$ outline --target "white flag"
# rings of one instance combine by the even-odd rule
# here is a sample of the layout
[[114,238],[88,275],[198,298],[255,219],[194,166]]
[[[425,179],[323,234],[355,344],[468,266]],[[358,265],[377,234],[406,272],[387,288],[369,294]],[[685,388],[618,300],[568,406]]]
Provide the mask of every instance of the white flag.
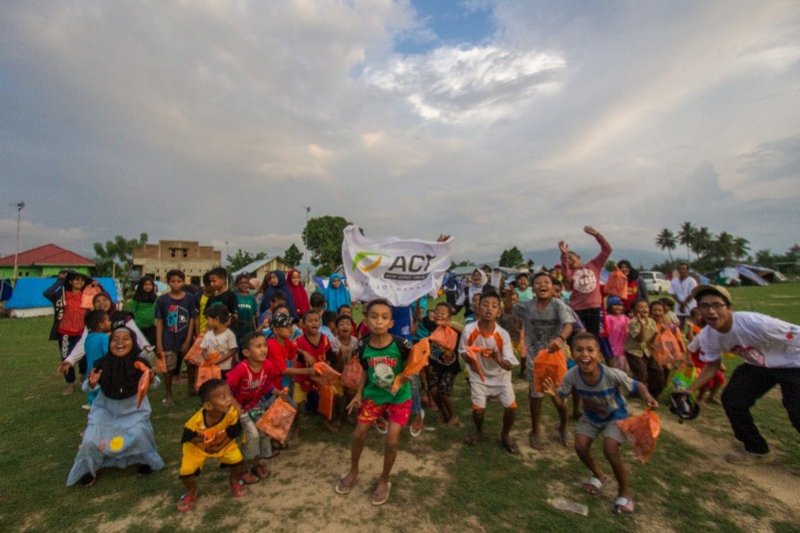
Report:
[[381,239],[369,239],[363,236],[355,225],[349,225],[344,230],[344,239],[342,249],[342,259],[352,300],[368,301],[375,298],[386,298],[393,306],[407,306],[429,293],[435,294],[441,286],[443,277],[451,265],[450,254],[452,238],[444,242],[429,242],[418,240],[403,240],[393,237]]

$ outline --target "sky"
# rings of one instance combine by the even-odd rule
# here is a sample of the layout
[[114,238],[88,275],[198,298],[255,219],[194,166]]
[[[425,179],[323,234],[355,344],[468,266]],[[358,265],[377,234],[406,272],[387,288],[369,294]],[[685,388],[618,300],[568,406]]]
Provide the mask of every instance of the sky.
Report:
[[553,249],[562,238],[578,249],[596,246],[580,228],[595,225],[614,246],[656,251],[655,236],[664,226],[676,230],[683,221],[748,238],[753,252],[766,247],[781,253],[800,240],[800,8],[796,1],[678,1],[607,2],[498,0],[432,1],[345,0],[141,2],[11,1],[0,5],[0,198],[0,256],[13,253],[18,211],[10,204],[23,201],[20,249],[52,242],[91,256],[92,243],[147,232],[150,238],[197,240],[223,251],[240,249],[280,254],[293,242],[300,247],[307,205],[311,216],[339,215],[361,226],[368,236],[434,239],[440,233],[452,234],[454,259],[498,257],[504,248]]

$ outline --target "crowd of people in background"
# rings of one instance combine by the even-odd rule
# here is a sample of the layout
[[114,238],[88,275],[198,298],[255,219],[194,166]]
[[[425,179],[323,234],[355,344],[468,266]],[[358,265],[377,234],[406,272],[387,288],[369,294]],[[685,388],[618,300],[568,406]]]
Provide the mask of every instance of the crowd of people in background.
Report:
[[[235,497],[246,495],[246,487],[271,475],[263,461],[277,456],[286,444],[267,437],[254,424],[278,397],[298,409],[289,439],[298,439],[301,426],[327,404],[320,423],[333,432],[349,422],[355,424],[350,469],[339,478],[334,491],[346,496],[358,481],[361,451],[370,428],[385,435],[383,469],[370,499],[377,506],[390,499],[391,474],[403,428],[417,438],[436,412],[444,428],[462,427],[452,391],[464,386],[473,417],[464,444],[476,447],[484,437],[484,420],[494,400],[503,408],[500,445],[512,455],[520,451],[512,436],[518,405],[514,379],[527,381],[528,445],[542,453],[550,442],[541,429],[541,412],[548,396],[558,416],[557,446],[572,446],[590,474],[580,485],[590,494],[600,494],[609,479],[591,454],[591,444],[598,438],[618,484],[613,510],[619,514],[635,510],[619,448],[626,441],[615,422],[629,416],[627,397],[639,396],[648,408],[656,408],[677,374],[696,376],[688,391],[709,406],[717,404],[726,379],[720,354],[729,352],[744,358],[720,397],[735,434],[746,446],[729,460],[744,463],[764,460],[770,451],[748,411],[758,397],[779,383],[790,419],[800,432],[800,339],[797,326],[755,313],[733,313],[731,295],[723,288],[698,284],[683,262],[670,282],[669,297],[650,299],[641,277],[628,260],[617,260],[604,284],[600,277],[613,249],[599,232],[588,225],[583,230],[598,242],[600,253],[586,262],[563,241],[558,243],[562,261],[552,269],[517,273],[513,279],[492,284],[484,270],[476,269],[463,281],[448,272],[436,302],[424,298],[407,307],[392,306],[388,301],[352,302],[345,278],[336,272],[310,295],[298,270],[272,271],[259,280],[240,274],[229,284],[228,272],[220,266],[202,276],[202,288],[187,284],[183,271],[171,270],[166,277],[168,289],[159,295],[154,278],[143,276],[121,310],[93,279],[74,272],[63,272],[45,294],[56,310],[50,338],[58,342],[67,395],[80,386],[87,396],[88,423],[67,484],[93,485],[101,468],[135,466],[142,475],[163,468],[150,422],[151,407],[141,382],[164,383],[163,408],[174,408],[176,383],[185,378],[188,396],[198,396],[201,408],[185,423],[181,443],[183,456],[179,474],[186,491],[177,504],[181,512],[191,511],[197,497],[195,478],[209,457],[230,466],[230,488]],[[322,397],[316,366],[321,361],[343,375],[353,369],[359,380],[334,387],[332,400]],[[430,350],[427,367],[415,375],[402,374],[413,350],[423,342]],[[560,380],[543,379],[538,365],[546,359],[567,368]],[[352,306],[363,305],[363,321],[355,322]]]

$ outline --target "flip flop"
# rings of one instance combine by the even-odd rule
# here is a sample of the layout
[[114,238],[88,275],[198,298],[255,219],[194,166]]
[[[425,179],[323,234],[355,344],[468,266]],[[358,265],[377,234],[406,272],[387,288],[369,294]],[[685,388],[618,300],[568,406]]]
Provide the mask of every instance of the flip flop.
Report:
[[615,500],[613,510],[614,514],[630,514],[634,512],[635,505],[633,499],[621,496]]
[[184,494],[179,500],[177,506],[177,510],[182,513],[184,513],[192,510],[197,497],[196,493],[194,494]]
[[386,493],[383,498],[379,500],[375,498],[375,493],[373,493],[371,500],[371,504],[375,506],[379,506],[385,504],[389,499],[392,487],[392,483],[388,481]]
[[355,480],[351,485],[345,485],[344,480],[348,474],[343,474],[345,475],[340,476],[338,481],[334,489],[336,493],[343,496],[349,494],[355,484]]
[[585,479],[580,483],[584,491],[591,495],[598,495],[603,489],[608,482],[608,478],[607,476],[602,480],[594,476]]

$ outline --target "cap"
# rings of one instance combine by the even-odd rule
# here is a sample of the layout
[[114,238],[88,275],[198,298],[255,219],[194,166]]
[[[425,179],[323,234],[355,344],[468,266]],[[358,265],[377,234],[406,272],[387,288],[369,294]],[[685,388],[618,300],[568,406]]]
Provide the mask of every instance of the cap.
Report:
[[729,306],[732,302],[732,298],[728,290],[722,286],[712,285],[698,285],[692,292],[692,296],[698,302],[702,296],[709,294],[714,294],[724,299]]
[[275,328],[286,327],[290,327],[292,324],[292,320],[290,315],[286,313],[277,313],[271,317],[270,324],[270,328],[274,330]]
[[609,296],[607,300],[607,306],[618,305],[623,305],[622,301],[619,297],[615,296]]

